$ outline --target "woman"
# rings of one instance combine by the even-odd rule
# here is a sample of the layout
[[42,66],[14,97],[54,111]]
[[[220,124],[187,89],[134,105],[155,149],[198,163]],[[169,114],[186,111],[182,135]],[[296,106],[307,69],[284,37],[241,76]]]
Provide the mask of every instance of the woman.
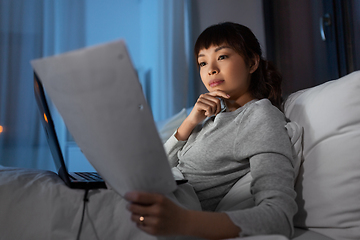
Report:
[[[130,203],[128,207],[132,214],[132,220],[137,223],[140,229],[154,235],[187,235],[210,239],[218,239],[260,234],[280,234],[290,237],[293,230],[292,219],[297,210],[294,199],[296,194],[293,189],[294,174],[291,144],[285,128],[286,120],[280,109],[281,103],[281,76],[268,62],[263,59],[261,49],[258,41],[249,28],[238,24],[227,22],[208,27],[199,37],[195,45],[195,54],[198,64],[202,81],[209,92],[200,96],[189,115],[165,145],[171,165],[180,171],[193,187],[199,199],[203,211],[188,210],[175,204],[168,198],[159,194],[138,192],[128,193],[125,197]],[[236,182],[250,171],[252,176],[251,190],[254,200],[254,207],[226,212],[213,212],[218,204]]]

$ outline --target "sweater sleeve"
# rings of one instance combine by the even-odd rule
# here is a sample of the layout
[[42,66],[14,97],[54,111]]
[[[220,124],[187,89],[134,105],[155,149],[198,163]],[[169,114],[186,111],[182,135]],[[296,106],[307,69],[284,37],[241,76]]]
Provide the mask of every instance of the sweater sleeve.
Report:
[[294,171],[290,140],[285,128],[285,119],[282,113],[273,107],[268,105],[269,101],[258,101],[254,107],[248,109],[241,120],[237,139],[234,146],[236,154],[248,157],[250,164],[250,171],[253,179],[251,185],[251,193],[254,199],[255,207],[247,209],[226,212],[235,225],[239,226],[241,230],[240,236],[246,236],[258,234],[280,234],[290,237],[293,233],[293,225],[292,220],[297,210],[297,206],[295,202],[296,194],[294,190]]
[[175,133],[171,135],[169,139],[165,142],[164,147],[166,153],[168,157],[169,162],[171,167],[176,167],[178,163],[179,159],[178,158],[178,151],[182,149],[186,142],[187,141],[179,141],[175,136],[176,131]]

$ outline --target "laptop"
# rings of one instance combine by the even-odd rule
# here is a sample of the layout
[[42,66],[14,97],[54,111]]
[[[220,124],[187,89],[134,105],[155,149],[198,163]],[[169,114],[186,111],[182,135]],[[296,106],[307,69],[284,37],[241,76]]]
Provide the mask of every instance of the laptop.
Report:
[[35,97],[38,107],[40,115],[41,122],[44,128],[46,135],[47,139],[57,172],[60,178],[64,181],[67,186],[71,188],[82,189],[91,189],[106,188],[105,182],[97,172],[68,172],[61,149],[59,141],[56,133],[55,126],[53,120],[45,94],[42,84],[39,79],[35,72],[34,75],[34,89]]
[[[124,41],[120,40],[77,50],[54,56],[38,59],[31,61],[37,86],[42,87],[62,117],[68,130],[87,159],[107,184],[121,195],[135,190],[161,193],[165,194],[175,191],[177,185],[186,182],[186,180],[175,181],[166,155],[155,125],[150,108],[147,103],[140,83],[130,58]],[[55,159],[62,159],[59,146],[56,146],[56,135],[48,132],[49,142]],[[68,175],[64,160],[59,166],[59,174],[66,183]],[[40,97],[40,112],[44,113],[43,105],[44,100]],[[47,127],[47,121],[42,116],[43,122]]]

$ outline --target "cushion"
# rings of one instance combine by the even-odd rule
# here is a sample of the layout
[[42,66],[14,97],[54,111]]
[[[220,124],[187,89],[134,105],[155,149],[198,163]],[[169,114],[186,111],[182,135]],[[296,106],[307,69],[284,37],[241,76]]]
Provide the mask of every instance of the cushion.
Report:
[[186,118],[188,115],[187,109],[183,108],[181,111],[170,118],[163,121],[157,122],[156,124],[159,134],[160,138],[164,144],[167,140],[177,129]]
[[294,219],[294,227],[307,228],[335,239],[360,239],[360,70],[337,80],[330,81],[315,87],[297,92],[289,96],[285,104],[285,114],[291,121],[295,121],[304,128],[303,162],[295,188],[298,194],[297,199],[299,210]]

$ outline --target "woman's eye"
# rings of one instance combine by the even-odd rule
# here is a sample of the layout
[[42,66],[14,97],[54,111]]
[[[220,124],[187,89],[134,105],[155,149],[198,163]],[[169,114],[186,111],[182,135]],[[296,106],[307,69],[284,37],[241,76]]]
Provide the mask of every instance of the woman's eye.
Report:
[[206,63],[204,62],[200,62],[199,65],[199,67],[202,67],[206,65]]
[[220,55],[222,56],[219,56],[218,60],[222,60],[227,58],[229,56],[224,55]]

